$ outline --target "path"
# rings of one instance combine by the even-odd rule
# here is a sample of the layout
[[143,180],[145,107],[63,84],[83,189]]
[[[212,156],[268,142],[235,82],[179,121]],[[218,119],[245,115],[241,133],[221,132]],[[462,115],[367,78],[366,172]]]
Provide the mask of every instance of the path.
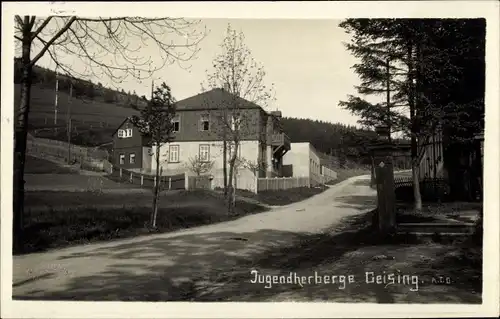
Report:
[[248,216],[232,221],[164,234],[91,245],[72,247],[50,252],[13,257],[13,298],[38,299],[109,300],[187,300],[205,295],[216,288],[221,278],[236,270],[240,272],[240,282],[249,281],[252,262],[261,254],[290,245],[302,236],[321,233],[338,223],[342,217],[360,214],[375,207],[375,191],[368,187],[368,178],[364,176],[341,182],[320,194],[301,202],[273,209],[268,212]]

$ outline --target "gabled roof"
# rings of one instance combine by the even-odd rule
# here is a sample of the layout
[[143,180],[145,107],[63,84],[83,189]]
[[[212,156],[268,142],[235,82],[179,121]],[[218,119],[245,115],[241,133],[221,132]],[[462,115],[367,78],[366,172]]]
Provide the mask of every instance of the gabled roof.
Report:
[[[111,135],[112,138],[120,128],[128,121],[130,121],[130,117],[126,117],[124,120],[116,129]],[[135,126],[132,122],[130,123]]]
[[211,110],[220,108],[221,105],[229,105],[235,98],[238,104],[238,108],[243,109],[261,109],[263,108],[254,103],[246,100],[242,98],[236,96],[222,89],[216,88],[209,91],[204,92],[177,102],[176,103],[176,111],[191,110]]

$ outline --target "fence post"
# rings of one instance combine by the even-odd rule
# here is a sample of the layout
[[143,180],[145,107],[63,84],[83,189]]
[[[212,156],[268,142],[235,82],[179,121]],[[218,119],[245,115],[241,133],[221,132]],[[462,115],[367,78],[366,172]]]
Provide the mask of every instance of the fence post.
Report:
[[185,190],[188,190],[189,188],[189,180],[188,176],[186,172],[184,172],[184,186]]
[[110,170],[110,174],[114,173],[113,172],[113,166],[111,163]]
[[134,173],[130,172],[130,180],[131,184],[133,180],[133,174]]
[[153,183],[154,181],[153,186],[156,187],[156,176],[154,176],[153,181]]
[[269,190],[269,178],[266,178],[266,190]]
[[171,177],[169,177],[168,184],[168,189],[171,190]]
[[143,185],[143,183],[144,177],[145,176],[141,175],[140,182],[141,188]]
[[121,179],[122,176],[122,168],[119,169],[119,175]]

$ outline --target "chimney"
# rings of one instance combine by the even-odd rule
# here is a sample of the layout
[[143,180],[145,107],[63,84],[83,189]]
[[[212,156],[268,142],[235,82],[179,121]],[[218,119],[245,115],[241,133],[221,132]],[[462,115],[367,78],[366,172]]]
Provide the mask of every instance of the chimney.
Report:
[[273,111],[269,112],[272,113],[270,114],[277,118],[279,119],[283,116],[282,115],[281,111],[275,110],[277,111]]
[[230,92],[230,87],[229,83],[225,83],[223,86],[222,90],[228,92]]

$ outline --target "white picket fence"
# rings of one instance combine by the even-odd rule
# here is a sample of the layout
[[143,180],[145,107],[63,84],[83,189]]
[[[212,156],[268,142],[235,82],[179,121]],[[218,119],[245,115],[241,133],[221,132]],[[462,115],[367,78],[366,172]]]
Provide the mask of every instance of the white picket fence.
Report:
[[275,191],[276,190],[283,190],[293,188],[307,187],[311,187],[311,179],[308,177],[276,177],[272,178],[257,178],[257,192],[262,191],[271,190]]

